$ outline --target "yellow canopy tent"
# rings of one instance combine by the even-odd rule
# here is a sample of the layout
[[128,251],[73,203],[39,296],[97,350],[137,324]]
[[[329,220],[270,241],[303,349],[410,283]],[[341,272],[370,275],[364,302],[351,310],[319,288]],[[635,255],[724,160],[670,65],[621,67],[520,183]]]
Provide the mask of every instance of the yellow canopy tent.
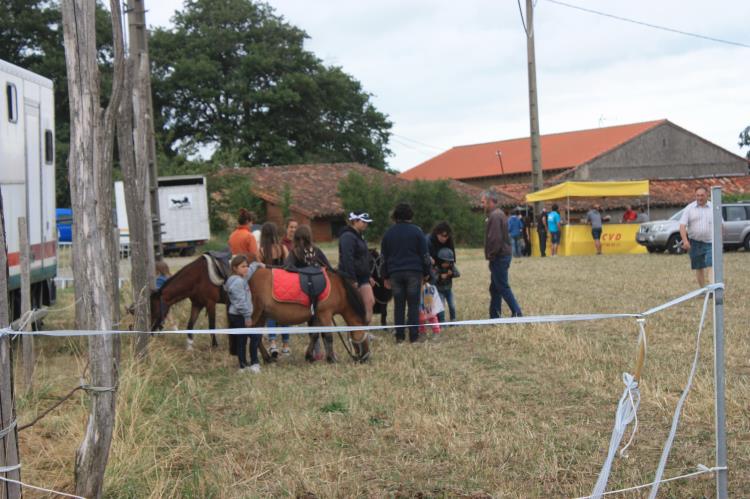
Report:
[[[647,179],[642,181],[580,182],[569,181],[526,195],[526,202],[530,203],[563,199],[568,199],[567,224],[562,227],[562,238],[559,254],[564,255],[573,255],[594,254],[594,249],[589,231],[586,226],[580,226],[570,225],[569,204],[569,197],[632,197],[649,196],[649,183]],[[643,253],[647,250],[638,244],[635,239],[639,224],[605,224],[601,238],[602,246],[606,253]],[[534,247],[534,253],[538,255],[538,238]]]
[[575,182],[571,181],[562,183],[527,195],[525,200],[530,203],[540,201],[544,201],[560,199],[571,197],[614,197],[645,196],[649,196],[649,180],[642,181],[600,182]]

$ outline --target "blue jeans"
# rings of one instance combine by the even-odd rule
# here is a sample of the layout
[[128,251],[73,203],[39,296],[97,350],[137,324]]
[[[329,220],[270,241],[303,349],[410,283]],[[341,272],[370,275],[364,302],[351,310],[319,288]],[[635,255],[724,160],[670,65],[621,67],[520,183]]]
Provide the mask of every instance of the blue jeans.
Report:
[[523,249],[523,240],[520,235],[518,237],[512,236],[512,257],[521,257]]
[[[420,293],[422,281],[422,272],[404,271],[391,274],[390,280],[394,301],[394,324],[397,326],[406,325],[405,319],[408,319],[409,329],[409,338],[411,342],[417,341],[419,336],[418,326],[419,322]],[[405,338],[405,328],[396,328],[395,336],[397,341],[403,341]],[[406,312],[408,304],[408,315]]]
[[[450,320],[453,321],[456,319],[456,310],[454,300],[454,296],[451,287],[446,289],[439,289],[439,294],[441,298],[447,303],[450,316]],[[438,313],[438,319],[440,323],[445,322],[445,311]]]
[[[266,327],[278,327],[277,321],[273,319],[266,319]],[[288,343],[290,338],[290,333],[282,333],[282,343]],[[269,333],[267,338],[271,341],[275,341],[278,335],[274,333]]]
[[489,262],[489,266],[491,277],[491,283],[489,288],[490,294],[490,299],[489,314],[490,318],[499,318],[501,315],[501,306],[502,300],[505,300],[511,311],[512,316],[522,316],[521,310],[509,285],[509,269],[511,261],[511,256],[498,256]]
[[[241,369],[251,364],[259,364],[258,349],[262,339],[262,334],[250,334],[248,335],[231,335],[230,340],[234,345]],[[228,316],[230,328],[242,328],[246,327],[244,317],[240,315],[230,314]],[[248,339],[250,340],[250,353],[251,359],[250,364],[247,363],[246,355],[246,351]]]
[[547,232],[545,231],[538,231],[540,249],[540,253],[542,257],[546,257],[546,250]]

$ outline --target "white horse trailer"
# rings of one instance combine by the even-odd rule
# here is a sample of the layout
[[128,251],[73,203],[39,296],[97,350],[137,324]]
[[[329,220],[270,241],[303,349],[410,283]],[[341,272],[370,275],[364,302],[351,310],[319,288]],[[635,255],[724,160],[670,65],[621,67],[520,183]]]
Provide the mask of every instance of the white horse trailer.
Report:
[[[165,254],[177,254],[188,256],[194,254],[196,247],[202,245],[210,239],[209,211],[206,178],[200,175],[182,175],[184,176],[158,177],[158,195],[162,229],[162,243]],[[122,181],[118,181],[114,184],[117,219],[117,225],[120,232],[121,253],[129,253],[129,229],[126,209],[124,185]]]
[[2,94],[0,101],[0,190],[2,197],[0,206],[4,217],[8,256],[9,290],[13,316],[18,316],[20,308],[20,255],[18,217],[26,217],[31,256],[32,307],[54,303],[55,297],[54,278],[57,271],[57,241],[55,219],[54,97],[52,82],[48,79],[4,61],[0,60],[0,87]]

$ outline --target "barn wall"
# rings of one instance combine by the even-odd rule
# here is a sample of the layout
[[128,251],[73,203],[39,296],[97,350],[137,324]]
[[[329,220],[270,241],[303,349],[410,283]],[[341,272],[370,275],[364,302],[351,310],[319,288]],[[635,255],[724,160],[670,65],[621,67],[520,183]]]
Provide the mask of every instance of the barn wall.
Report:
[[619,180],[697,178],[732,175],[746,175],[748,169],[746,160],[710,143],[693,134],[671,124],[665,123],[643,134],[611,152],[579,168],[575,173],[575,180]]
[[[291,210],[291,217],[301,225],[305,224],[310,226],[314,242],[327,242],[333,240],[331,220],[327,218],[318,218],[312,219],[298,212]],[[278,226],[280,231],[283,232],[285,225],[285,221],[281,207],[277,205],[266,202],[266,220],[273,222]]]
[[328,242],[333,240],[333,236],[331,228],[330,220],[318,218],[313,220],[311,226],[312,233],[313,237],[313,241],[318,242]]

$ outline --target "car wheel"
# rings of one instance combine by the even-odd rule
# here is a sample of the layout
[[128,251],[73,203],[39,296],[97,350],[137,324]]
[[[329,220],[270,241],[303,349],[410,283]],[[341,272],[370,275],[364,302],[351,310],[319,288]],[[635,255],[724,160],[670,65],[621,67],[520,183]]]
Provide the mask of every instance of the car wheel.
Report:
[[669,237],[667,244],[667,249],[670,254],[680,254],[684,253],[684,251],[680,234],[674,234]]
[[750,234],[748,234],[745,238],[743,244],[745,251],[750,251]]

